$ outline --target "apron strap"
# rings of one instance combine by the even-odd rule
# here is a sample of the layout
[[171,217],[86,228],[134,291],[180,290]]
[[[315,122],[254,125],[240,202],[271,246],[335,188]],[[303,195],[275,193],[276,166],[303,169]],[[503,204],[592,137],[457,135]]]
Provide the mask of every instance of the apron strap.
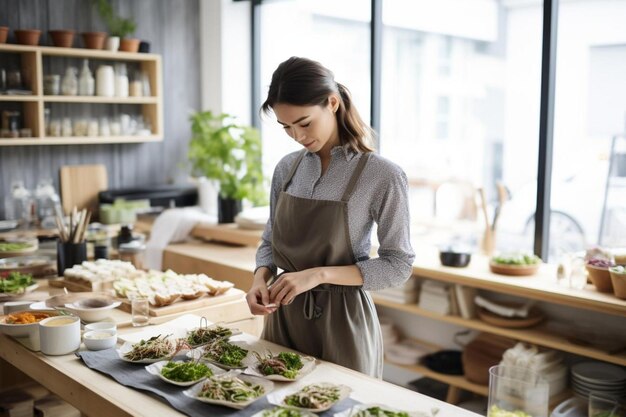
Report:
[[283,184],[282,189],[282,191],[286,191],[286,190],[294,175],[300,163],[307,151],[306,152],[306,149],[300,152],[300,154],[292,166],[290,171],[286,179]]
[[355,185],[361,174],[370,156],[371,152],[362,154],[359,160],[356,168],[347,186],[343,196],[342,195],[341,201],[348,202],[354,189]]

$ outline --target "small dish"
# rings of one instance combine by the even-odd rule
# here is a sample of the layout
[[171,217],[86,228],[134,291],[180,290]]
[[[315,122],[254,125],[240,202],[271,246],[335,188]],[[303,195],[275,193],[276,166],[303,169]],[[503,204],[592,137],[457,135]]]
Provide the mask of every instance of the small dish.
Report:
[[[236,409],[243,409],[258,399],[266,395],[273,390],[274,386],[273,382],[260,378],[241,374],[237,371],[231,371],[225,373],[213,376],[204,381],[199,383],[184,391],[183,394],[188,397],[207,403],[216,404]],[[224,381],[234,380],[236,378],[250,386],[257,387],[261,391],[258,396],[241,402],[237,402],[222,400],[215,400],[208,398],[198,396],[206,384],[217,383]]]
[[[29,336],[34,332],[39,333],[39,322],[47,318],[60,315],[60,312],[47,310],[28,310],[27,312],[37,315],[38,320],[34,322],[26,324],[14,324],[10,323],[9,315],[0,318],[0,332],[15,337],[22,337]],[[12,317],[25,311],[17,312],[11,314]]]
[[541,264],[521,265],[512,265],[502,264],[496,263],[492,261],[489,265],[491,272],[502,275],[513,276],[527,276],[534,275],[538,270]]
[[249,357],[251,350],[251,346],[246,342],[228,342],[232,344],[248,351],[245,357],[241,360],[242,366],[233,366],[222,363],[204,356],[205,350],[205,346],[188,351],[186,356],[194,360],[201,360],[215,365],[223,369],[228,370],[242,370],[246,369],[248,365],[243,362]]
[[363,404],[358,404],[348,409],[334,415],[334,417],[351,417],[355,416],[364,417],[375,417],[392,415],[397,416],[401,415],[409,417],[432,417],[438,413],[437,408],[434,409],[429,412],[419,411],[403,411],[386,405],[374,403],[361,403]]
[[83,334],[83,342],[88,349],[94,351],[107,349],[111,348],[115,346],[117,341],[117,330],[91,330],[93,331],[88,331]]
[[99,322],[96,322],[85,325],[84,328],[85,332],[99,330],[111,330],[115,331],[117,330],[117,326],[115,322],[111,321],[103,321]]
[[315,368],[316,364],[315,358],[308,356],[300,356],[303,365],[301,369],[299,369],[295,378],[288,378],[279,374],[265,375],[258,369],[259,361],[253,355],[246,357],[243,362],[248,365],[244,372],[247,374],[275,381],[290,382],[298,380],[309,373]]
[[[267,398],[270,403],[287,408],[302,410],[317,413],[323,412],[328,410],[341,401],[349,396],[351,392],[351,388],[345,385],[321,382],[307,385],[302,387],[296,391],[292,389],[285,389],[271,393]],[[313,408],[301,407],[287,404],[286,402],[291,397],[297,394],[305,392],[318,387],[325,390],[330,389],[337,389],[338,399],[319,408]]]
[[22,273],[23,274],[30,274],[34,276],[42,276],[51,275],[53,272],[56,273],[56,266],[52,256],[36,255],[31,255],[29,256],[19,256],[0,259],[0,272],[9,272],[13,271]]
[[[294,417],[318,417],[317,414],[307,411],[290,409],[285,407],[279,406],[275,406],[275,407],[262,410],[254,414],[252,417],[283,417],[287,416]],[[299,414],[295,414],[294,411],[298,413]]]
[[219,338],[229,339],[230,338],[242,334],[242,331],[236,328],[230,328],[222,323],[215,323],[211,325],[206,327],[199,327],[188,330],[187,334],[186,339],[190,346],[195,347],[203,345],[209,342],[209,339],[204,343],[193,343],[190,339],[193,333],[197,332],[199,330],[213,330],[219,328],[230,330],[230,334],[228,336],[214,337],[212,340]]
[[[156,362],[145,367],[147,372],[158,377],[164,381],[171,384],[179,386],[190,386],[202,381],[211,376],[221,374],[225,372],[224,370],[214,365],[210,364],[203,364],[210,369],[211,375],[202,377],[202,378],[191,381],[182,382],[173,380],[166,377],[161,373],[163,368],[169,361],[165,360],[165,361]],[[183,361],[174,361],[178,363]]]
[[126,342],[117,350],[118,355],[120,359],[126,362],[141,364],[149,364],[165,360],[173,354],[175,347],[173,342],[169,341],[171,349],[168,353],[160,357],[156,358],[149,358],[137,360],[131,360],[125,357],[125,355],[132,351],[135,344],[130,343]]
[[38,241],[36,238],[20,237],[12,238],[0,239],[0,258],[15,257],[32,254],[32,253],[37,251],[38,247]]

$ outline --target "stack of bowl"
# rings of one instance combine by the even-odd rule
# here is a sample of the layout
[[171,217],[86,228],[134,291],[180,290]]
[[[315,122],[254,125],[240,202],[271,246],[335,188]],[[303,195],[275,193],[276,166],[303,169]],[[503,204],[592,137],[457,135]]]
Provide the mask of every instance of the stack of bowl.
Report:
[[116,345],[117,339],[117,331],[116,324],[111,321],[103,321],[85,325],[85,331],[83,335],[83,341],[87,349],[92,350],[100,350],[112,348]]

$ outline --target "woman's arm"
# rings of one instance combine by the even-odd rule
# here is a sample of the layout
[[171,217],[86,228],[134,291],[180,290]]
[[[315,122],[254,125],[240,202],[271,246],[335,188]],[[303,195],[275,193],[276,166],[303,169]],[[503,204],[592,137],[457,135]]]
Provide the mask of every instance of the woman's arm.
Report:
[[359,286],[363,284],[363,279],[360,269],[355,265],[350,265],[346,266],[339,266],[317,267],[293,273],[283,273],[278,280],[272,284],[269,294],[269,298],[275,305],[291,303],[296,296],[321,284],[331,284],[349,286]]

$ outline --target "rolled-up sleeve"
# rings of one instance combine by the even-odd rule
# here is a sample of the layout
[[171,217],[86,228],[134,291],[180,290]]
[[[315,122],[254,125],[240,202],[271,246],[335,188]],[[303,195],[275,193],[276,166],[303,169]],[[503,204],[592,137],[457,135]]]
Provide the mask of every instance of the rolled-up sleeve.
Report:
[[256,265],[255,272],[261,267],[266,267],[270,269],[275,276],[277,273],[277,268],[273,261],[272,249],[271,245],[272,239],[272,228],[277,200],[280,193],[283,180],[279,167],[277,167],[274,172],[271,185],[270,198],[270,216],[263,232],[260,246],[258,248],[256,254]]
[[385,186],[380,188],[374,197],[381,203],[372,205],[371,216],[377,224],[377,234],[379,242],[378,257],[357,262],[357,266],[360,270],[363,277],[363,290],[377,290],[402,285],[412,274],[412,265],[415,255],[410,242],[410,219],[408,199],[408,183],[406,175],[403,171],[399,170],[394,175],[390,176]]

